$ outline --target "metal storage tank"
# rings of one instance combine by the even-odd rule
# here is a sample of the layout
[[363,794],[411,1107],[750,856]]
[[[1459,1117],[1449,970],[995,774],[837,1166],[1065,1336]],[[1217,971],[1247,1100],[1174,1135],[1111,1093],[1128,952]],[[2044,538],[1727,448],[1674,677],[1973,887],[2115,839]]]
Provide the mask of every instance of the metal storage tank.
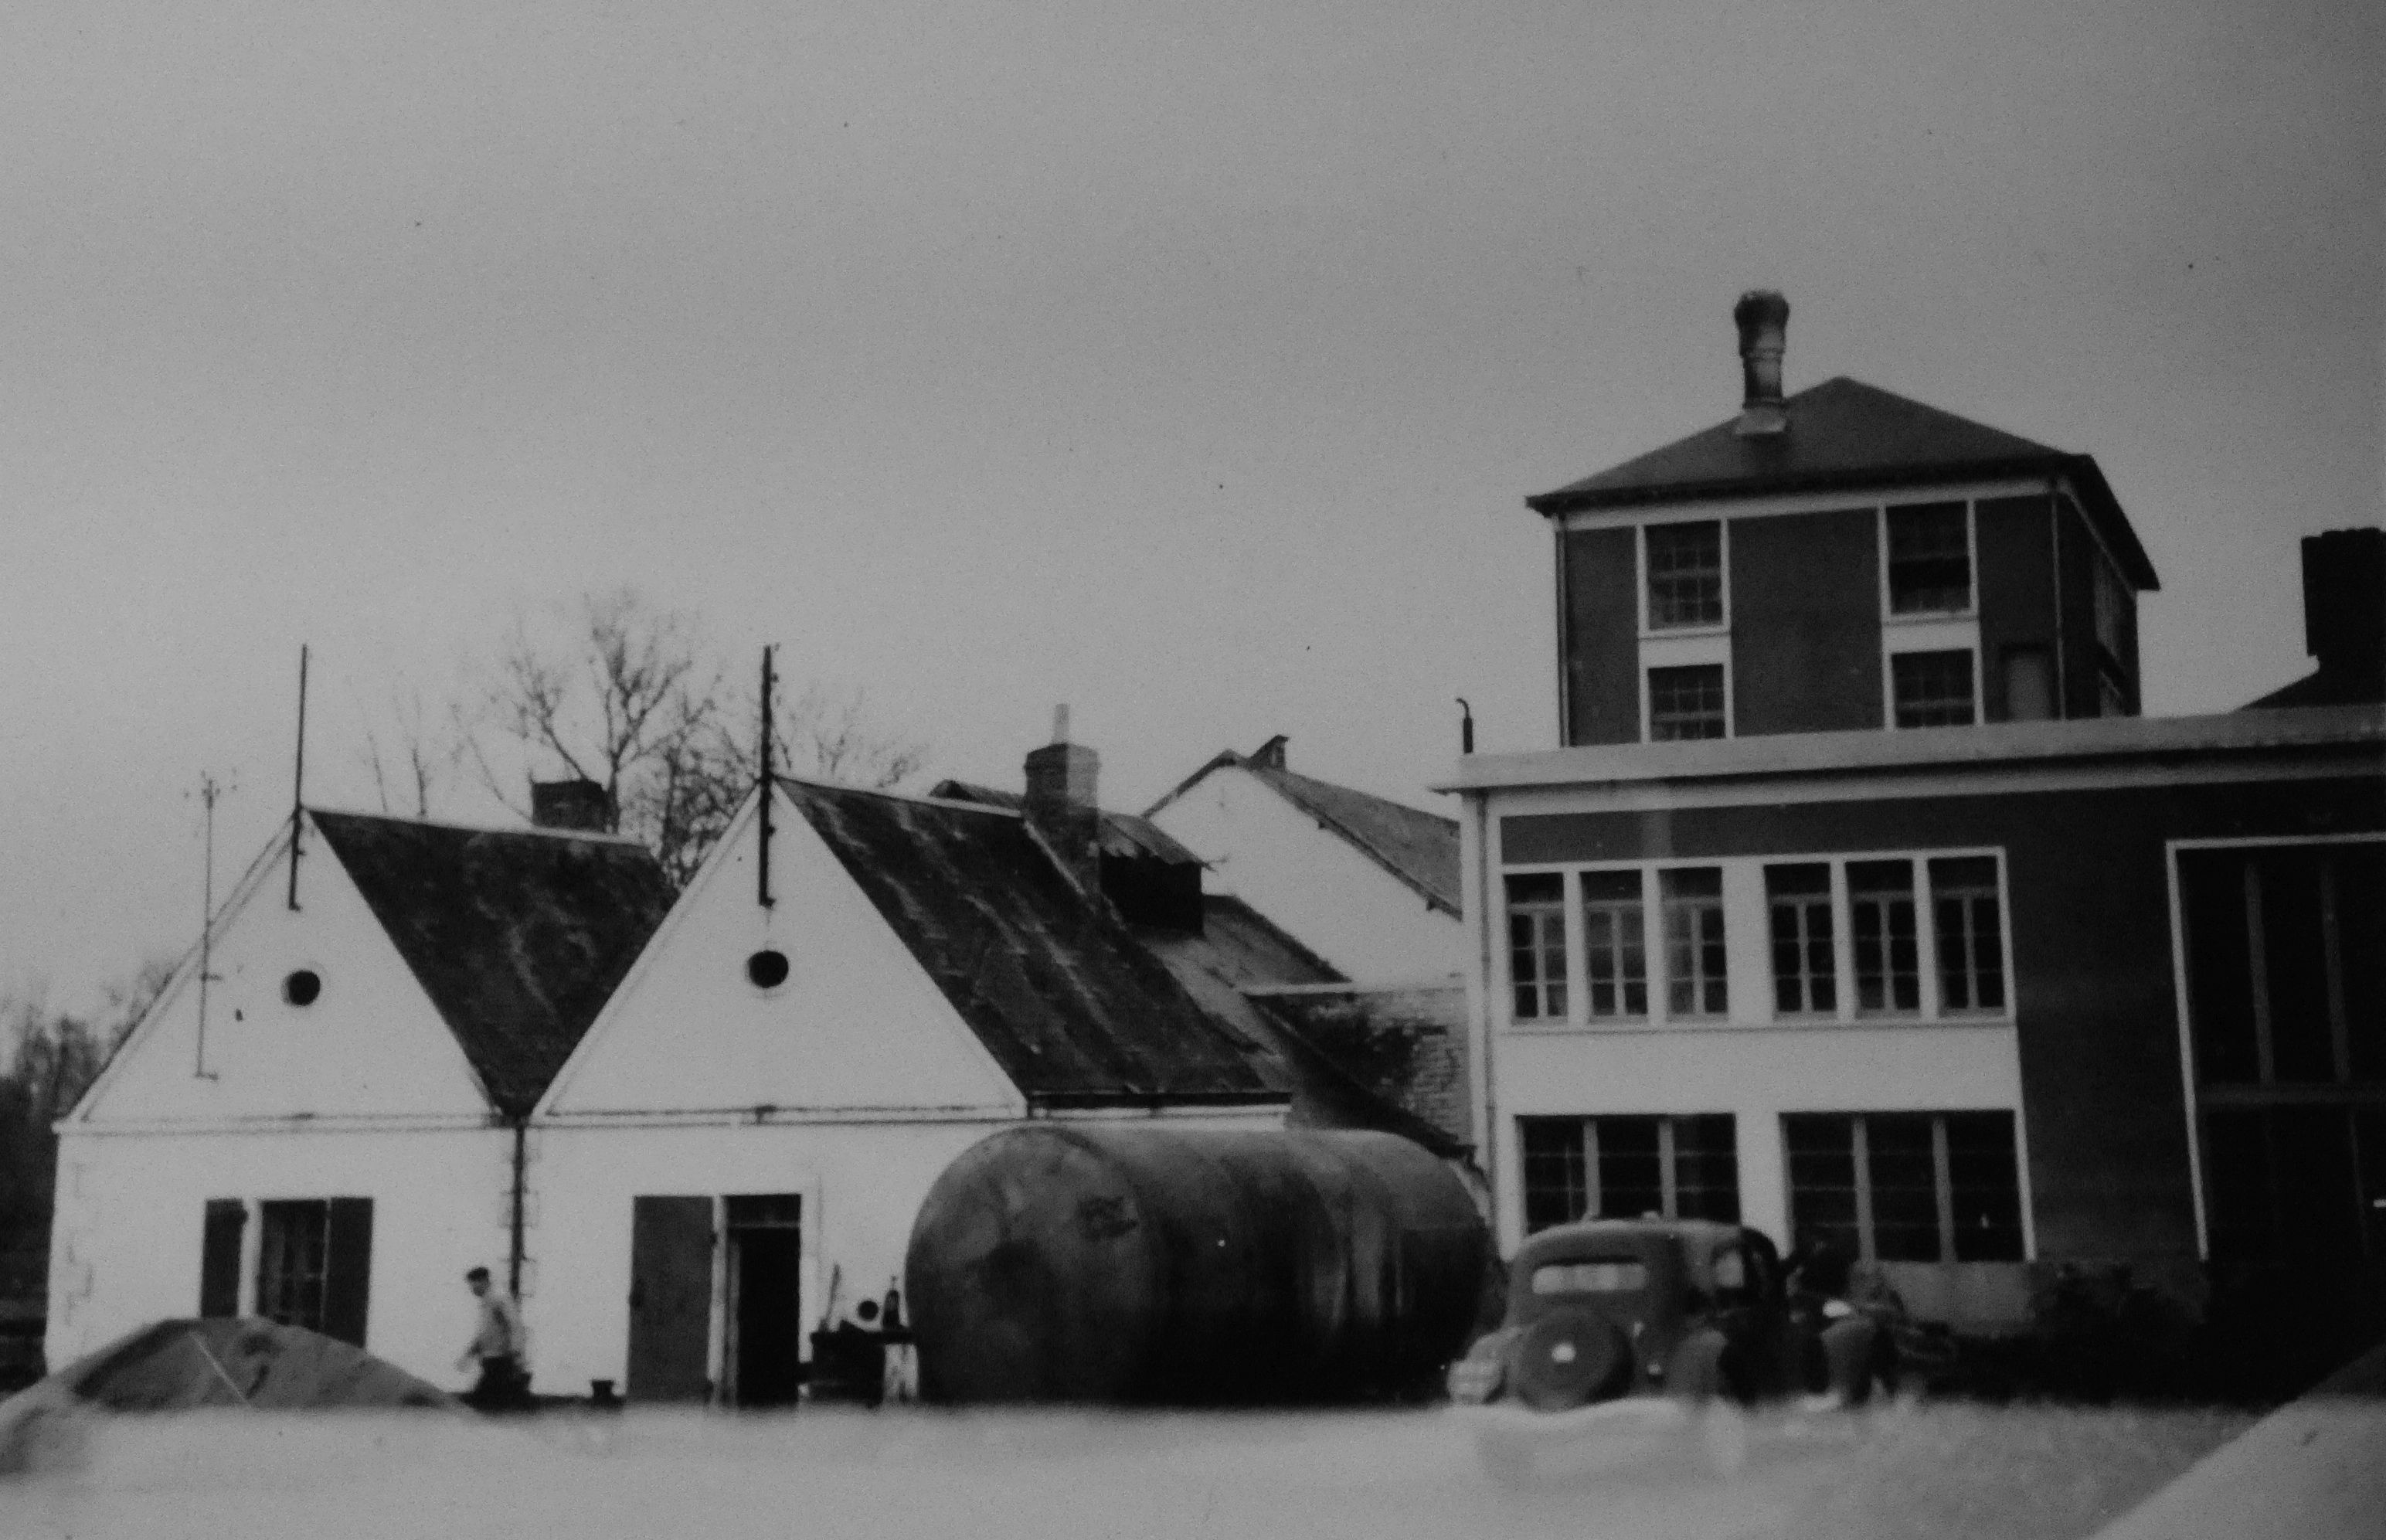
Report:
[[1334,1400],[1395,1393],[1425,1382],[1462,1348],[1473,1321],[1490,1240],[1463,1179],[1420,1146],[1389,1133],[1300,1130],[1228,1131],[1046,1122],[998,1132],[963,1152],[930,1189],[912,1232],[906,1263],[924,1396],[947,1402],[1050,1401],[1224,1404]]

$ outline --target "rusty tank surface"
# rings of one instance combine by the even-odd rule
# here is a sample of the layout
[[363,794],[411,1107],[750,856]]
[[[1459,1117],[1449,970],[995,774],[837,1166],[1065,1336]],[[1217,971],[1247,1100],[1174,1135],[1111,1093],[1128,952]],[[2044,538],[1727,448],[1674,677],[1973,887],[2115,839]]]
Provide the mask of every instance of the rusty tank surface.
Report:
[[930,1189],[910,1235],[906,1269],[924,1396],[947,1403],[1025,1402],[1241,1405],[1350,1400],[1398,1395],[1427,1383],[1463,1346],[1475,1316],[1490,1238],[1463,1181],[1425,1148],[1391,1133],[1301,1130],[1179,1130],[1157,1126],[1039,1123],[997,1133],[963,1152]]

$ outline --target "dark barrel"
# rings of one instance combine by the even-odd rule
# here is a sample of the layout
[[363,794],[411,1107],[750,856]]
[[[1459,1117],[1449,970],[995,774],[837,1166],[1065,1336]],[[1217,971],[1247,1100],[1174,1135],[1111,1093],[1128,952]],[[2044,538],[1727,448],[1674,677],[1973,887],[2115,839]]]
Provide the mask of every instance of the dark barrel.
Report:
[[908,1289],[925,1396],[948,1403],[1051,1401],[1166,1404],[1249,1404],[1348,1399],[1399,1393],[1428,1381],[1462,1348],[1475,1316],[1489,1238],[1464,1182],[1426,1149],[1392,1134],[1359,1132],[1180,1130],[1153,1125],[1036,1123],[998,1133],[961,1153],[925,1197],[908,1246]]

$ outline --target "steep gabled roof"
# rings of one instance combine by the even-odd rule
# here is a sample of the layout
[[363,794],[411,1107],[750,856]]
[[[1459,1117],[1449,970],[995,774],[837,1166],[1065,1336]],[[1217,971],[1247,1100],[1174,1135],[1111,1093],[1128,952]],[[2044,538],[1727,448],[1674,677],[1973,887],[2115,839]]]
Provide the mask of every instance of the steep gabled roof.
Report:
[[[1103,809],[1099,816],[1098,840],[1101,855],[1114,858],[1156,859],[1174,865],[1201,865],[1200,858],[1143,817]],[[931,797],[971,803],[1019,812],[1024,809],[1023,795],[950,779],[938,783],[930,793]]]
[[1156,1102],[1264,1103],[1286,1099],[1260,1045],[1203,1007],[1105,904],[1089,900],[1071,883],[1020,815],[1004,809],[785,780],[785,793],[1013,1083],[1031,1101],[1058,1106]]
[[645,848],[619,838],[540,831],[480,830],[359,814],[311,811],[308,815],[445,1020],[500,1112],[525,1114],[562,1064],[665,914],[674,895],[661,867]]
[[[1265,750],[1248,756],[1230,750],[1220,753],[1147,810],[1148,820],[1213,771],[1223,768],[1238,768],[1268,785],[1294,806],[1424,897],[1433,908],[1458,917],[1461,904],[1459,827],[1456,821],[1367,793],[1289,770],[1281,765],[1279,757]],[[1271,740],[1270,750],[1277,747],[1281,740]]]
[[1745,435],[1736,432],[1736,418],[1526,501],[1541,515],[1707,499],[2057,474],[2070,479],[2090,516],[2138,588],[2159,587],[2150,561],[2091,456],[2060,451],[1848,378],[1840,376],[1788,397],[1784,405],[1790,426],[1779,433]]

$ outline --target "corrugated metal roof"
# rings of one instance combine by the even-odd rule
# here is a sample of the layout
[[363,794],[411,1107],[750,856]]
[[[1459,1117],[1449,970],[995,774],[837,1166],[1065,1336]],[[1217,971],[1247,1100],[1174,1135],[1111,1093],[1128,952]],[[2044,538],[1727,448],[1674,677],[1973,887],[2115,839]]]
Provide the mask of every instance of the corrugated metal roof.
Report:
[[1526,501],[1528,507],[1546,516],[1588,509],[1796,492],[2055,474],[2070,478],[2084,506],[2138,587],[2159,587],[2152,564],[2091,456],[2057,450],[1845,377],[1838,377],[1790,396],[1784,404],[1790,427],[1777,434],[1744,435],[1736,432],[1737,417]]
[[[1202,865],[1200,858],[1143,817],[1104,809],[1100,811],[1098,840],[1101,855],[1121,858],[1150,858],[1174,865]],[[1024,809],[1023,795],[950,779],[937,783],[929,795],[935,798],[973,803],[1018,812]]]
[[500,1111],[521,1116],[537,1100],[671,906],[673,891],[660,866],[644,847],[617,838],[549,832],[481,830],[358,814],[310,811],[308,816],[446,1020]]
[[802,813],[1023,1094],[1046,1104],[1167,1101],[1266,1102],[1287,1095],[1267,1067],[1264,1048],[1198,1002],[1178,979],[1103,903],[1089,900],[1070,882],[1017,814],[998,808],[786,780],[781,783]]

